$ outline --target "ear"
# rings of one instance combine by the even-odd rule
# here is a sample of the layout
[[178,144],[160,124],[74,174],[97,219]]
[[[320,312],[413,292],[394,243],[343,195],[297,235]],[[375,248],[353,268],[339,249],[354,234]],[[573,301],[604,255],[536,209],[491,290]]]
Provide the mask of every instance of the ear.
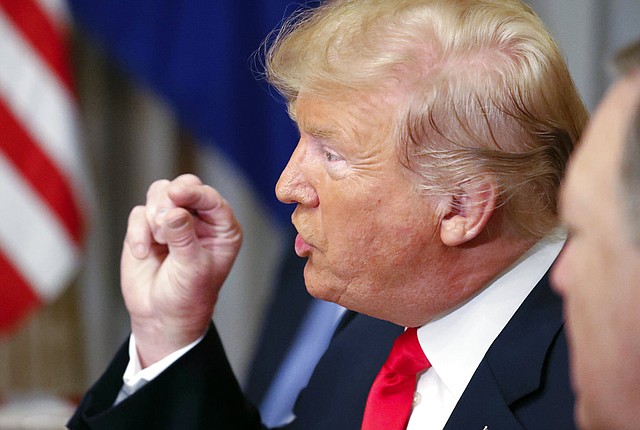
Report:
[[458,188],[458,194],[450,196],[446,208],[441,212],[443,217],[441,221],[440,234],[442,242],[448,246],[458,246],[477,237],[487,224],[496,209],[498,197],[498,188],[494,181],[487,178],[479,178]]

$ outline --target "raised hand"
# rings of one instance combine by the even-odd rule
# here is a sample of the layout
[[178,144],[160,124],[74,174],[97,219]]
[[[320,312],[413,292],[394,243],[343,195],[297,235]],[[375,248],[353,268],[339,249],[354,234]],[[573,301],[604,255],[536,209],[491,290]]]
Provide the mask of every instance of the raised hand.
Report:
[[121,261],[121,279],[123,296],[131,318],[131,322],[141,363],[144,368],[172,352],[194,341],[204,333],[210,321],[220,288],[229,273],[241,246],[242,238],[241,228],[226,200],[215,189],[203,184],[195,175],[182,175],[172,181],[162,180],[154,182],[148,189],[146,205],[136,207],[131,211]]

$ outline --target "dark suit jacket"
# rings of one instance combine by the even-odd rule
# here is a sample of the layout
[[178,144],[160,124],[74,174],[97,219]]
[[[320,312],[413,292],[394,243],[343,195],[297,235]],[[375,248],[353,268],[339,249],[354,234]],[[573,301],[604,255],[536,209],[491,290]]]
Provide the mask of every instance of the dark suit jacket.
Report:
[[573,407],[574,397],[570,387],[567,346],[563,325],[562,306],[561,299],[551,291],[548,272],[530,294],[491,346],[472,378],[445,427],[445,430],[482,430],[486,425],[489,430],[518,429],[531,429],[568,430],[576,428],[573,419]]
[[[488,351],[446,425],[447,430],[482,430],[529,429],[562,430],[573,429],[573,397],[569,387],[567,349],[562,326],[562,308],[559,298],[554,295],[545,276],[525,301]],[[227,362],[217,334],[213,327],[203,341],[156,379],[114,408],[110,408],[121,385],[121,378],[128,359],[126,346],[122,348],[106,372],[87,394],[69,424],[71,429],[262,429],[257,412],[244,398]],[[301,393],[295,408],[297,419],[286,429],[323,430],[342,430],[359,429],[368,390],[391,346],[392,340],[402,329],[397,326],[361,315],[351,315],[334,338],[329,348],[319,363],[306,389]]]

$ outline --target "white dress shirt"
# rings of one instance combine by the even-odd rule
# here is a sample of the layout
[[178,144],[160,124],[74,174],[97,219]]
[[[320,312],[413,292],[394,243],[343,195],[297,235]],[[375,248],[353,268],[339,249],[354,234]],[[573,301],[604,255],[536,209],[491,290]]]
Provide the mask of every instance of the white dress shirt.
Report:
[[555,261],[564,244],[563,240],[548,239],[537,243],[515,263],[495,279],[476,296],[451,312],[432,321],[418,329],[418,339],[426,355],[432,366],[419,377],[412,411],[407,430],[442,430],[476,370],[490,346],[525,299]]
[[116,405],[140,389],[147,383],[155,378],[186,353],[199,343],[205,337],[203,335],[192,343],[166,356],[157,362],[143,369],[137,351],[133,332],[129,339],[129,343],[128,347],[130,359],[123,375],[123,383],[115,402]]

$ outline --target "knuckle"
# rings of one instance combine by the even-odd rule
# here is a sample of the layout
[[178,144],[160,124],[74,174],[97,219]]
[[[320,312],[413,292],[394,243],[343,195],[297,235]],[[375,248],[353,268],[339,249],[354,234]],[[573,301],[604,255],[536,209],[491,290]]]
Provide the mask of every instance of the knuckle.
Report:
[[201,179],[197,176],[191,173],[184,173],[186,174],[179,175],[174,181],[179,182],[177,181],[182,182],[190,184],[202,184],[202,183]]
[[170,182],[166,179],[155,180],[150,186],[147,192],[147,197],[149,197],[156,193],[160,190],[166,187]]

